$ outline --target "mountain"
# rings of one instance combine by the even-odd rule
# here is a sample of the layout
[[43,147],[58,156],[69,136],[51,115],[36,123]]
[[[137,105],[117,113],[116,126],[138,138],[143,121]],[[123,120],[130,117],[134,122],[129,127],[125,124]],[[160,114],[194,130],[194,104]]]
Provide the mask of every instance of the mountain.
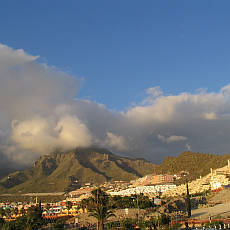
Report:
[[105,149],[93,148],[77,148],[76,150],[63,153],[54,153],[40,157],[34,164],[34,166],[26,170],[13,172],[6,177],[0,180],[0,193],[11,193],[42,192],[59,192],[73,189],[86,183],[100,184],[106,181],[117,180],[121,180],[128,181],[147,174],[153,173],[153,170],[156,165],[143,159],[133,159],[117,156]]
[[178,183],[182,183],[186,180],[192,180],[206,175],[210,172],[210,168],[216,169],[224,166],[227,165],[227,160],[230,159],[230,154],[222,155],[217,155],[201,153],[195,153],[188,151],[182,153],[177,157],[166,157],[164,161],[159,165],[156,166],[154,170],[157,174],[163,173],[173,174],[178,173],[182,171],[186,171],[189,172],[189,175],[181,180],[178,181]]
[[43,156],[38,159],[30,169],[20,171],[16,171],[12,173],[0,180],[0,193],[16,193],[39,192],[59,192],[72,190],[86,183],[100,184],[106,181],[120,180],[127,181],[149,174],[174,174],[183,171],[189,172],[189,175],[176,182],[178,183],[183,183],[187,180],[192,180],[209,173],[211,168],[215,169],[225,166],[230,158],[230,154],[222,155],[217,155],[201,153],[195,153],[187,151],[182,153],[176,157],[166,157],[164,161],[159,165],[154,164],[143,159],[133,159],[117,156],[105,149],[93,148],[77,148],[75,150],[63,153],[58,152]]

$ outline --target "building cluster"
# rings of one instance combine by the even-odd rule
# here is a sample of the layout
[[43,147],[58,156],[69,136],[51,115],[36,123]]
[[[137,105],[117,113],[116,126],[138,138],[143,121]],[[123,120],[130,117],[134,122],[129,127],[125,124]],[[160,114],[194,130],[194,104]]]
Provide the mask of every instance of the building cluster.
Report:
[[[106,182],[100,186],[111,195],[129,196],[142,193],[150,197],[153,197],[160,194],[166,197],[170,197],[181,196],[186,193],[186,184],[184,184],[177,186],[172,182],[183,177],[189,174],[187,171],[181,171],[180,173],[173,175],[164,174],[154,175],[147,175],[141,178],[134,180],[129,183],[121,181]],[[224,186],[230,186],[230,161],[228,161],[228,165],[222,168],[214,170],[210,169],[210,173],[207,175],[196,180],[189,182],[189,188],[190,194],[194,194],[201,193],[205,192],[209,190],[214,191]],[[96,187],[89,187],[87,188],[82,188],[72,192],[70,194],[72,198],[79,200],[90,196],[90,192]]]
[[149,185],[165,184],[174,183],[176,179],[177,180],[183,177],[188,175],[190,173],[186,171],[182,171],[178,173],[173,175],[169,174],[162,174],[154,175],[156,174],[148,175],[147,175],[143,177],[136,180],[131,181],[130,183],[131,183],[133,187]]
[[116,192],[109,192],[110,195],[115,196],[115,195],[122,196],[129,196],[137,194],[141,194],[141,193],[147,196],[152,197],[157,196],[155,195],[164,193],[169,190],[176,188],[176,185],[172,184],[164,184],[162,185],[143,186],[139,186],[134,188],[130,188]]
[[69,192],[69,194],[70,198],[68,199],[75,198],[79,198],[79,200],[81,200],[87,197],[88,195],[89,194],[90,194],[92,190],[96,188],[97,187],[91,186],[93,187],[89,186],[85,186],[87,187],[82,187],[79,189]]
[[100,187],[106,191],[110,192],[111,191],[120,191],[125,189],[131,186],[132,185],[128,182],[122,181],[112,181],[110,182],[106,182],[100,186]]
[[[195,180],[188,183],[189,189],[190,194],[202,193],[208,191],[208,190],[215,191],[222,188],[222,187],[226,187],[230,185],[230,179],[229,181],[230,175],[230,161],[228,161],[228,165],[222,168],[221,168],[214,170],[211,168],[209,174],[205,176]],[[186,184],[182,184],[173,189],[167,191],[162,194],[165,196],[170,197],[179,196],[183,195],[186,191]]]
[[60,203],[49,208],[44,210],[42,215],[44,216],[42,217],[51,218],[62,217],[70,215],[72,216],[76,216],[80,213],[87,212],[87,210],[83,210],[80,206],[80,201],[79,203],[73,202],[73,205],[69,208],[65,205]]
[[131,182],[133,186],[133,187],[149,185],[161,184],[172,183],[174,182],[174,176],[172,175],[164,174],[160,174],[158,175],[147,175],[143,177],[136,180],[131,181]]
[[[62,201],[57,203],[52,203],[46,204],[48,203],[43,203],[41,204],[43,211],[42,215],[45,217],[54,218],[58,216],[60,217],[63,216],[72,215],[76,215],[84,211],[79,207],[80,202],[72,202],[72,206],[69,210],[66,204],[66,201]],[[28,210],[30,208],[39,204],[35,203],[29,203],[23,204],[19,202],[20,203],[0,203],[0,208],[1,208],[5,211],[3,217],[4,219],[8,219],[9,217],[12,219],[24,215]]]
[[[173,182],[177,175],[177,179],[188,174],[185,171],[180,174],[174,175],[148,175],[144,177],[129,182],[119,181],[107,182],[103,183],[100,187],[104,189],[106,192],[112,196],[131,196],[141,194],[143,194],[152,198],[156,198],[159,194],[165,197],[169,197],[184,196],[186,193],[186,184],[176,186]],[[42,203],[43,211],[44,209],[43,215],[49,218],[54,218],[58,216],[72,215],[75,216],[82,212],[87,211],[82,209],[80,205],[82,199],[89,198],[91,195],[92,190],[96,188],[96,187],[90,184],[85,184],[85,186],[78,189],[74,191],[71,191],[66,199],[57,203],[52,203],[48,204]],[[224,186],[229,187],[230,185],[230,161],[228,161],[228,165],[224,167],[215,170],[211,169],[209,174],[205,176],[190,182],[188,185],[190,194],[194,194],[201,193],[205,192],[209,190],[214,191],[218,190],[224,187]],[[39,201],[37,199],[35,203],[29,203],[25,204],[21,203],[0,203],[0,207],[7,211],[6,214],[10,212],[12,216],[22,215],[24,211],[25,212],[32,206],[36,205]],[[71,207],[68,207],[68,203],[71,203]]]

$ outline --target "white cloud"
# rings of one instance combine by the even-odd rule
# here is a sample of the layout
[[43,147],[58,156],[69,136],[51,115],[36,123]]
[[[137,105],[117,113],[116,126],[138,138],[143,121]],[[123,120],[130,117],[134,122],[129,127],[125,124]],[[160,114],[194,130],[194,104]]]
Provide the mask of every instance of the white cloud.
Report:
[[56,146],[60,145],[60,147],[69,148],[73,148],[77,146],[86,147],[91,145],[91,136],[89,131],[85,124],[84,124],[76,117],[68,116],[66,116],[61,118],[58,122],[56,127],[56,131],[58,131],[58,136]]
[[[143,157],[158,162],[168,155],[178,154],[186,148],[195,151],[214,153],[230,153],[230,144],[229,140],[230,132],[230,85],[226,85],[217,92],[210,92],[202,90],[192,93],[185,92],[177,95],[164,95],[160,87],[153,87],[146,90],[147,95],[143,102],[127,110],[117,113],[109,110],[103,105],[76,98],[80,82],[75,78],[57,69],[39,63],[37,57],[27,54],[22,50],[15,50],[0,44],[0,155],[19,163],[30,162],[41,154],[45,154],[60,146],[65,149],[81,146],[99,145],[111,149],[117,153],[138,157]],[[184,143],[189,139],[189,144]]]
[[219,93],[193,94],[187,93],[183,93],[178,95],[162,96],[155,99],[153,104],[145,106],[137,106],[131,109],[127,113],[127,117],[138,122],[140,121],[149,122],[165,122],[178,121],[182,122],[189,119],[201,119],[205,118],[204,114],[214,114],[217,116],[225,106],[228,114],[230,111],[229,104],[227,100],[224,95],[225,94]]
[[127,151],[128,149],[127,145],[126,147],[126,142],[124,137],[120,136],[117,135],[111,132],[107,132],[106,135],[106,139],[104,144],[109,147],[114,148],[121,151]]
[[146,92],[149,96],[150,95],[154,97],[158,97],[162,95],[163,93],[163,92],[160,88],[160,86],[155,86],[157,87],[151,87],[146,90]]
[[[67,111],[62,110],[62,114],[58,114],[58,108],[64,106],[68,107],[75,97],[79,86],[79,81],[74,77],[70,76],[59,70],[44,64],[40,64],[37,60],[38,57],[27,54],[22,50],[14,50],[4,45],[0,45],[0,109],[1,113],[0,122],[0,152],[10,159],[16,159],[18,163],[25,163],[24,152],[31,155],[25,159],[33,159],[40,155],[51,151],[59,145],[62,145],[63,148],[71,148],[77,146],[88,146],[91,141],[91,137],[86,125],[81,122],[76,115],[71,114]],[[62,127],[62,132],[58,133],[55,129],[57,127]],[[75,143],[72,139],[76,137]]]
[[158,134],[158,139],[169,144],[175,142],[183,141],[187,140],[187,137],[181,136],[172,135],[168,137],[166,137],[162,135]]
[[14,50],[6,45],[0,44],[0,66],[1,70],[12,70],[12,67],[16,69],[16,68],[20,68],[22,66],[34,61],[40,57],[38,56],[32,56],[25,53],[22,49]]
[[21,148],[31,150],[39,152],[50,152],[56,148],[65,149],[75,148],[77,146],[85,147],[91,145],[91,137],[89,132],[86,126],[76,117],[68,116],[69,115],[61,117],[56,123],[52,118],[46,118],[36,117],[29,120],[23,121],[21,122],[13,120],[12,125],[12,138]]
[[186,150],[191,151],[191,146],[188,144],[185,145]]
[[230,84],[227,85],[221,88],[220,93],[227,97],[230,97]]

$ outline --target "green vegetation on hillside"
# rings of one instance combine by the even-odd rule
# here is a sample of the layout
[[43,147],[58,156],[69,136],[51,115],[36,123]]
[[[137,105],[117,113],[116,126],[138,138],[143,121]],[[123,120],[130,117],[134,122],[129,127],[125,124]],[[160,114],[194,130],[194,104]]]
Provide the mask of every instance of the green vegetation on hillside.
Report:
[[210,172],[210,168],[217,169],[215,168],[220,168],[226,165],[227,165],[227,160],[230,159],[230,154],[222,155],[217,155],[201,153],[195,153],[188,151],[181,153],[178,157],[166,157],[164,161],[160,165],[156,166],[155,171],[157,173],[163,173],[174,174],[183,171],[188,171],[190,175],[177,182],[183,182],[183,183],[187,180],[193,180],[200,177],[200,176],[204,176],[208,174]]
[[183,183],[187,180],[192,180],[209,173],[211,168],[215,169],[225,166],[230,158],[230,154],[224,155],[218,155],[199,153],[185,152],[176,157],[167,157],[160,165],[156,165],[143,159],[133,159],[117,156],[105,149],[91,148],[77,148],[76,150],[63,153],[53,153],[49,155],[45,155],[41,157],[35,162],[33,167],[23,171],[17,171],[0,180],[0,193],[16,193],[41,192],[61,192],[73,190],[86,183],[90,183],[98,185],[106,181],[114,181],[116,180],[129,181],[148,174],[174,174],[183,171],[189,172],[189,175],[176,182],[179,183]]
[[78,148],[76,150],[64,153],[54,153],[40,157],[31,168],[23,171],[17,171],[8,175],[0,181],[0,189],[1,193],[16,193],[39,192],[59,192],[72,190],[86,183],[100,184],[106,181],[119,180],[128,181],[144,175],[152,173],[155,165],[143,159],[131,159],[117,156],[105,149],[91,148]]

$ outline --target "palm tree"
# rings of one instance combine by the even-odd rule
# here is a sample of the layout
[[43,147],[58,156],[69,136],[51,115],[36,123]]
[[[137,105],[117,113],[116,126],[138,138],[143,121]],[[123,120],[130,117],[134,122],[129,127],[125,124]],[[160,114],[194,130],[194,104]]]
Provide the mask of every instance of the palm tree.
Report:
[[90,209],[89,204],[89,199],[82,199],[80,205],[81,210],[82,208],[83,214],[85,211],[85,209],[89,210]]
[[113,212],[110,208],[108,204],[109,202],[109,197],[101,188],[97,188],[99,189],[96,189],[91,192],[92,196],[92,205],[91,216],[95,217],[97,219],[98,223],[98,225],[97,225],[99,230],[104,230],[104,224],[105,220],[112,216],[115,216]]
[[97,207],[92,211],[91,216],[95,217],[98,221],[98,229],[100,230],[104,230],[104,224],[105,220],[112,216],[115,216],[112,210],[110,210],[105,206],[99,206]]

